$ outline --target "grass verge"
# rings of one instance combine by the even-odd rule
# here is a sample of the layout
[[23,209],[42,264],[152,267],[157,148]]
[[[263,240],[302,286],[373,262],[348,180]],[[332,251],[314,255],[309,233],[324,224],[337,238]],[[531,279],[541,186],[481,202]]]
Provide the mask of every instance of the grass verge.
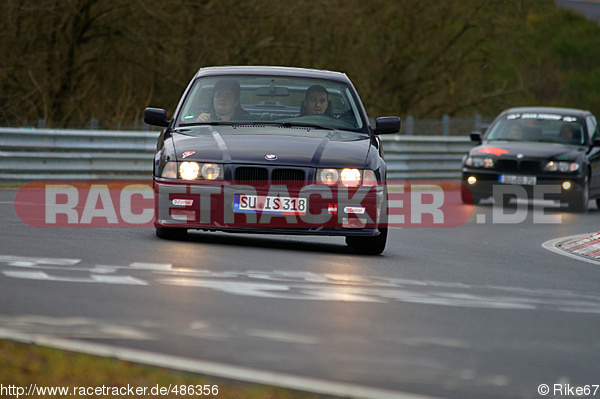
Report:
[[[123,398],[127,392],[125,388],[132,387],[135,394],[135,389],[140,388],[139,393],[146,387],[146,395],[132,395],[136,397],[157,397],[164,398],[207,397],[225,399],[322,399],[332,397],[269,386],[255,385],[194,374],[137,364],[116,359],[99,357],[33,345],[29,345],[0,339],[0,398],[17,398],[17,387],[22,387],[26,393],[34,383],[38,387],[69,387],[69,395],[35,394],[28,397],[43,398],[83,397],[94,398]],[[165,391],[169,386],[173,389],[167,394],[158,394],[158,389]],[[186,394],[179,388],[176,393],[173,387],[186,387]],[[107,387],[101,391],[92,392],[97,387]],[[217,386],[218,394],[214,395],[213,386]],[[191,395],[187,387],[192,387],[194,391]],[[203,390],[203,386],[209,386],[209,390]],[[115,390],[121,388],[120,393]],[[203,394],[210,391],[209,395]]]

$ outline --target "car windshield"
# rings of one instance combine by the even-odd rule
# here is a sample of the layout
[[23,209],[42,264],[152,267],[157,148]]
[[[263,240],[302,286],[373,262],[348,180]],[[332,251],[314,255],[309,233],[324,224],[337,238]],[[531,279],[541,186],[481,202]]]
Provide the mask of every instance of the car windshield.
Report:
[[497,140],[531,142],[542,142],[580,145],[584,143],[584,125],[583,121],[576,117],[571,115],[548,113],[509,113],[494,123],[490,130],[486,136],[486,140]]
[[353,88],[343,83],[328,80],[293,77],[271,76],[242,76],[236,75],[199,78],[195,80],[184,101],[177,117],[177,126],[181,127],[202,124],[271,124],[287,126],[303,126],[327,129],[340,129],[361,132],[366,132],[366,122],[363,118],[357,98]]

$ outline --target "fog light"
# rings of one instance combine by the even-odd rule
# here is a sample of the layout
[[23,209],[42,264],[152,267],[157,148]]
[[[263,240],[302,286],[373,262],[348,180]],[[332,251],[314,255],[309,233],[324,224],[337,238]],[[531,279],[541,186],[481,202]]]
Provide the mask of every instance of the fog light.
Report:
[[572,186],[570,181],[566,181],[562,183],[562,188],[565,190],[569,190],[571,187]]
[[477,182],[477,181],[476,177],[472,176],[469,176],[467,180],[468,184],[473,185]]

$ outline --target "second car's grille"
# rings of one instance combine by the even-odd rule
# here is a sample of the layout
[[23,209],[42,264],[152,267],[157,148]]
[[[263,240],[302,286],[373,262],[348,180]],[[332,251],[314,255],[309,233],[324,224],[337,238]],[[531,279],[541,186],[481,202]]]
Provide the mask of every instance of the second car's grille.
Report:
[[496,164],[498,169],[502,171],[517,171],[517,161],[513,160],[498,160]]
[[520,163],[520,167],[521,171],[526,172],[535,172],[539,171],[540,167],[540,163],[537,161],[523,161]]
[[496,164],[496,168],[501,171],[508,172],[515,172],[519,171],[524,172],[535,172],[539,171],[540,167],[540,161],[531,161],[525,160],[521,161],[513,160],[499,160]]

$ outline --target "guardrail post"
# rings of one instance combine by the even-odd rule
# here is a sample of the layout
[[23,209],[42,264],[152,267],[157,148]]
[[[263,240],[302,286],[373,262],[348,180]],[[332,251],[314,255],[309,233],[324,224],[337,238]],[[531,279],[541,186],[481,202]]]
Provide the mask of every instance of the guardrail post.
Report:
[[411,115],[407,115],[405,121],[404,125],[405,127],[405,131],[406,135],[413,135],[414,131],[414,117]]
[[38,128],[41,129],[45,129],[46,127],[46,120],[44,118],[40,118],[39,120],[38,118]]
[[476,131],[480,131],[481,130],[482,116],[481,114],[476,114],[475,117],[475,123],[474,128]]
[[98,130],[99,126],[99,120],[96,118],[92,118],[90,122],[90,130]]
[[443,130],[442,132],[443,136],[448,136],[450,131],[450,119],[449,115],[443,115],[442,120]]

